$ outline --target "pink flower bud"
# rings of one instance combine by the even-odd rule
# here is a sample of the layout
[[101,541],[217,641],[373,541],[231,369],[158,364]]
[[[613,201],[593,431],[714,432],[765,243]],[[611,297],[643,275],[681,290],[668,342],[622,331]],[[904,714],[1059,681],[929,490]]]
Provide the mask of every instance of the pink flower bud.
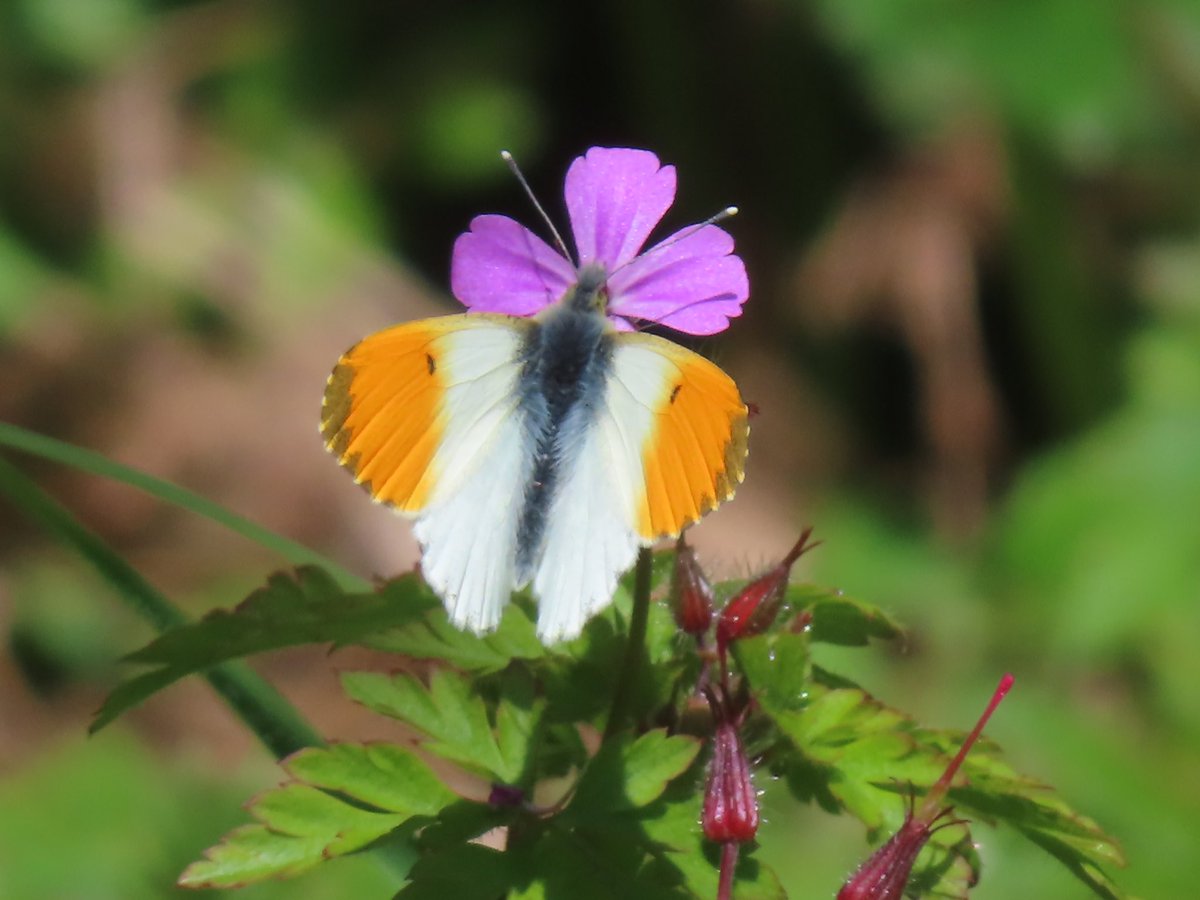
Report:
[[858,869],[837,895],[837,900],[902,900],[916,857],[937,828],[936,821],[950,813],[950,808],[941,805],[957,771],[997,706],[1012,686],[1013,676],[1007,673],[1001,680],[985,711],[946,770],[930,790],[918,811],[909,811],[901,828]]
[[736,725],[728,721],[719,721],[712,739],[713,753],[710,764],[703,808],[702,823],[705,836],[711,841],[740,843],[752,840],[756,834],[759,822],[757,795],[752,782],[749,766]]
[[714,604],[712,588],[697,560],[693,548],[686,544],[682,535],[677,544],[672,590],[672,603],[676,621],[682,631],[697,636],[706,633],[712,621]]
[[791,567],[800,556],[814,545],[807,545],[812,529],[806,528],[798,541],[780,563],[765,574],[749,584],[726,604],[719,615],[716,632],[718,652],[724,657],[725,650],[729,644],[738,639],[762,633],[772,624],[781,606],[787,585]]

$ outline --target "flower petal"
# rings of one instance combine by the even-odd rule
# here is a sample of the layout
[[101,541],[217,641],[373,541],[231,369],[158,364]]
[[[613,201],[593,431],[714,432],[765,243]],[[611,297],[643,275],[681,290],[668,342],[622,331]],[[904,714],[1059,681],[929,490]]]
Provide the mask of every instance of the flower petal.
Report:
[[714,334],[728,327],[730,318],[740,315],[742,305],[749,297],[749,287],[745,267],[740,257],[732,253],[734,242],[728,233],[713,224],[696,229],[683,229],[653,247],[609,278],[609,314],[644,320],[695,335]]
[[581,267],[596,262],[603,264],[610,272],[633,258],[673,202],[676,186],[676,174],[673,166],[662,166],[656,155],[646,150],[592,147],[585,155],[574,160],[567,173],[565,185],[566,203]]
[[531,315],[560,298],[575,280],[575,271],[571,264],[540,238],[511,218],[498,215],[483,215],[472,219],[469,231],[459,236],[453,247],[451,270],[451,291],[469,310],[480,312],[495,312],[518,316]]

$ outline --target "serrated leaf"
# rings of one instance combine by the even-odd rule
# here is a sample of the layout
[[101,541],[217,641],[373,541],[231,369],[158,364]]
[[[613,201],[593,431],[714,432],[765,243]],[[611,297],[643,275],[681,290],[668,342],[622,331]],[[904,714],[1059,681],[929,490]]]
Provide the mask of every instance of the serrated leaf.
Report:
[[805,610],[810,614],[809,633],[813,641],[848,646],[862,646],[868,644],[870,638],[893,639],[903,635],[903,629],[892,617],[878,607],[844,595],[840,590],[809,584],[796,584],[788,587],[784,598],[792,617]]
[[394,830],[408,817],[404,814],[372,812],[355,807],[315,788],[301,784],[290,784],[259,796],[249,810],[263,824],[240,827],[231,832],[217,845],[206,852],[205,858],[190,865],[180,877],[179,884],[189,887],[236,887],[274,877],[290,877],[311,868],[326,859],[358,850]]
[[514,659],[532,660],[544,656],[547,650],[537,638],[533,619],[516,603],[510,603],[495,631],[485,635],[477,635],[451,625],[442,605],[432,608],[420,619],[366,638],[362,643],[373,648],[421,659],[439,659],[466,671],[485,673],[502,670]]
[[809,661],[808,639],[807,635],[785,632],[772,632],[735,642],[732,647],[735,663],[748,681],[759,702],[776,710],[799,709],[806,705],[808,697]]
[[[180,884],[191,887],[235,887],[273,877],[287,877],[303,872],[324,860],[360,850],[419,817],[434,817],[446,807],[462,804],[411,751],[393,744],[346,744],[303,750],[286,760],[285,768],[299,780],[260,794],[248,808],[259,824],[237,828],[182,873]],[[375,809],[368,809],[335,795],[331,790]]]
[[660,796],[671,781],[685,772],[699,754],[700,744],[698,739],[682,735],[669,736],[665,730],[655,730],[642,735],[635,740],[625,737],[607,741],[588,765],[580,779],[569,810],[572,817],[582,820],[649,805]]
[[525,773],[536,721],[544,704],[534,698],[527,682],[515,674],[505,679],[494,733],[485,702],[463,675],[446,670],[437,670],[431,676],[428,688],[413,676],[405,674],[390,676],[373,673],[350,673],[343,676],[343,686],[351,697],[369,708],[412,725],[430,738],[423,746],[427,750],[463,766],[469,770],[504,784],[517,784]]
[[343,590],[331,575],[316,566],[303,566],[290,573],[271,574],[266,585],[251,594],[233,610],[215,610],[196,622],[174,628],[127,657],[127,661],[156,667],[121,684],[109,695],[90,728],[97,731],[125,711],[182,677],[208,669],[222,662],[260,652],[308,643],[351,643],[389,627],[407,623],[423,615],[437,601],[416,575],[405,575],[372,592],[354,593]]
[[309,785],[338,792],[379,809],[413,815],[433,815],[457,799],[422,761],[410,751],[397,745],[384,743],[357,744],[343,743],[324,748],[313,748],[301,751],[284,761],[283,766],[296,779]]
[[[964,738],[961,733],[920,728],[911,718],[885,706],[859,689],[829,689],[814,681],[808,705],[799,710],[763,709],[803,755],[803,778],[788,778],[789,786],[801,788],[797,793],[819,795],[824,790],[868,826],[875,838],[882,839],[902,821],[908,794],[921,794],[935,782]],[[982,740],[967,757],[946,801],[963,817],[1005,822],[1053,854],[1101,897],[1118,896],[1102,870],[1105,865],[1125,865],[1119,846],[1090,820],[1074,812],[1044,785],[1016,773],[1000,758],[995,744]],[[949,890],[950,865],[937,880],[942,889]]]
[[249,825],[236,829],[225,836],[221,843],[206,851],[205,858],[189,865],[177,880],[180,886],[192,888],[237,888],[271,878],[284,878],[294,876],[310,869],[322,859],[326,841],[321,837],[310,836],[305,838],[280,835],[261,825]]

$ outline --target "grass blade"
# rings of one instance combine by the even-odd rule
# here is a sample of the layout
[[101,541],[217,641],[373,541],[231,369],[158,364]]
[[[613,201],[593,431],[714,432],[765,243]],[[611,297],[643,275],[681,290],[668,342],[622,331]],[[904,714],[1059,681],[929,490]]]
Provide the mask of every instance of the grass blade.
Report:
[[0,445],[103,477],[118,481],[143,491],[155,498],[205,517],[276,553],[295,565],[315,564],[330,572],[345,589],[364,590],[370,587],[369,583],[316,552],[228,510],[216,503],[186,489],[111,460],[101,454],[30,431],[8,423],[0,422]]
[[[188,618],[99,537],[80,523],[66,510],[12,464],[0,456],[0,494],[66,545],[74,549],[95,568],[135,612],[160,632],[186,623]],[[279,692],[244,663],[236,662],[217,665],[204,675],[219,694],[276,758],[281,758],[304,747],[323,744],[322,739],[301,715]]]

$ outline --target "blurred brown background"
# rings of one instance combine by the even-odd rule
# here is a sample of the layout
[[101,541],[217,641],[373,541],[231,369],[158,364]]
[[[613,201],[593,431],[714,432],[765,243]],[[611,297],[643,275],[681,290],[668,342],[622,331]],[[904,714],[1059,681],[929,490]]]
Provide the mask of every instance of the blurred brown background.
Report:
[[[416,558],[408,525],[367,501],[323,451],[315,428],[323,382],[338,354],[362,335],[396,321],[455,310],[447,289],[450,244],[475,213],[500,212],[535,221],[497,151],[512,149],[543,202],[561,222],[561,179],[571,158],[594,144],[648,147],[679,168],[680,191],[666,227],[699,220],[733,202],[743,211],[730,225],[752,276],[752,299],[731,331],[702,343],[758,406],[745,488],[695,533],[706,565],[729,576],[750,573],[782,552],[806,523],[826,542],[801,573],[887,607],[913,627],[905,647],[827,654],[885,700],[940,726],[968,726],[996,676],[1012,669],[1019,685],[988,733],[1124,842],[1133,866],[1118,879],[1143,897],[1187,897],[1199,877],[1200,707],[1194,695],[1200,620],[1200,258],[1200,5],[1188,0],[1019,0],[971,4],[932,0],[568,4],[125,0],[5,0],[0,14],[0,417],[182,484],[365,574],[396,574]],[[279,776],[202,683],[183,683],[92,740],[83,737],[90,714],[121,673],[115,660],[150,637],[85,566],[4,505],[0,531],[0,897],[158,898],[185,863],[238,819],[237,803]],[[12,457],[189,612],[235,603],[281,561],[209,523],[114,484],[13,453]],[[764,784],[771,824],[761,843],[795,897],[828,894],[865,850],[860,829],[815,812],[797,815]],[[285,653],[263,659],[262,668],[330,736],[386,734],[338,695],[335,671],[363,663],[351,654]],[[1045,856],[985,827],[983,897],[1086,895]],[[387,885],[371,867],[348,861],[315,878],[243,892],[245,898],[387,896]]]

